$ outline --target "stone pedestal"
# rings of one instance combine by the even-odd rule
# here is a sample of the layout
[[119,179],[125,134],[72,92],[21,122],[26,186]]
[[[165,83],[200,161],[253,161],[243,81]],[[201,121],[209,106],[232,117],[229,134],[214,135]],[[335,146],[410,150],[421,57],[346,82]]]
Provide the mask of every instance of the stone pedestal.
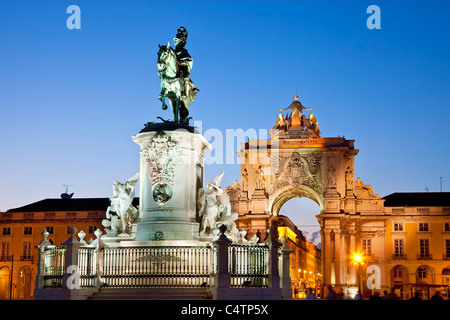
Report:
[[202,135],[195,132],[194,128],[178,124],[150,124],[132,139],[140,146],[140,193],[139,216],[136,228],[136,241],[192,240],[198,240],[199,224],[197,214],[197,195],[199,188],[203,187],[204,165],[204,153],[211,146]]

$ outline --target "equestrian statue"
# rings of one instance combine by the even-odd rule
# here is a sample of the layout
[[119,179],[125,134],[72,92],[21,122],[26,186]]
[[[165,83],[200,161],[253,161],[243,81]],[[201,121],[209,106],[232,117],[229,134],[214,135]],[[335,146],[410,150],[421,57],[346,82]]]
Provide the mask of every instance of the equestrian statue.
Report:
[[162,110],[168,109],[164,98],[168,98],[174,117],[173,122],[157,117],[165,122],[188,124],[190,119],[189,114],[190,103],[194,101],[196,95],[199,90],[195,86],[190,77],[193,61],[185,47],[188,34],[184,27],[180,27],[177,31],[176,37],[174,39],[175,49],[171,48],[169,43],[165,46],[159,45],[159,50],[157,56],[157,60],[158,74],[161,80],[161,91],[158,99],[162,102]]

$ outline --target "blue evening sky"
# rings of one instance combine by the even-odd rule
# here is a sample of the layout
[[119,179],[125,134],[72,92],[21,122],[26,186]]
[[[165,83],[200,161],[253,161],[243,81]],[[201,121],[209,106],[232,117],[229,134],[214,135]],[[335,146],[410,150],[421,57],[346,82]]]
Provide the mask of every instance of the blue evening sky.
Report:
[[[191,78],[200,91],[191,107],[191,115],[202,122],[202,131],[214,128],[224,133],[226,129],[271,129],[280,108],[287,108],[297,93],[305,106],[312,108],[324,137],[344,136],[354,140],[359,153],[355,158],[355,175],[382,197],[394,192],[440,191],[440,176],[444,191],[450,191],[449,147],[450,57],[450,1],[185,1],[74,1],[0,1],[0,210],[5,210],[48,198],[58,198],[67,184],[74,197],[111,197],[113,180],[125,181],[139,170],[139,148],[131,139],[149,121],[155,121],[157,116],[170,119],[169,111],[163,111],[157,98],[160,86],[156,65],[157,44],[173,43],[177,28],[184,25],[189,33],[186,47],[194,60]],[[206,181],[212,180],[224,169],[223,188],[240,177],[236,156],[233,164],[211,164],[206,166]],[[366,27],[367,7],[374,4],[381,8],[381,30],[371,30]],[[81,10],[81,30],[69,30],[66,25],[68,5],[77,4]],[[300,224],[311,224],[315,213],[292,216]],[[289,215],[291,201],[281,210]]]

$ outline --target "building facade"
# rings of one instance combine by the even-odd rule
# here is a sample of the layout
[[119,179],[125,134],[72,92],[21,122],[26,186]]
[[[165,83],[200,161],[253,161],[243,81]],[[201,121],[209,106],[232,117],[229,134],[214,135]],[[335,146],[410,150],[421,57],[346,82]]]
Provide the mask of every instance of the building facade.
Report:
[[425,193],[395,193],[385,197],[384,210],[386,218],[386,270],[386,282],[390,288],[394,288],[398,294],[405,298],[411,297],[417,290],[427,300],[437,289],[448,299],[448,287],[450,283],[450,192],[427,192]]
[[1,245],[0,264],[0,299],[32,299],[37,272],[38,252],[36,247],[42,240],[42,232],[46,229],[49,234],[48,239],[52,244],[59,246],[70,236],[69,229],[73,226],[80,232],[85,232],[84,240],[88,242],[95,238],[94,233],[97,228],[103,229],[101,222],[105,217],[105,213],[109,203],[109,198],[94,198],[90,199],[47,199],[18,208],[12,209],[0,214],[0,241]]
[[318,123],[312,114],[305,116],[301,112],[310,109],[303,106],[296,97],[289,107],[282,111],[291,110],[290,114],[278,114],[276,125],[271,129],[271,139],[250,140],[242,145],[238,155],[241,160],[240,184],[237,180],[228,190],[234,211],[239,212],[239,221],[253,232],[262,231],[265,220],[269,221],[274,217],[279,217],[280,208],[289,200],[296,197],[306,197],[316,202],[320,209],[316,216],[321,228],[321,268],[322,286],[332,285],[345,296],[354,297],[359,290],[368,296],[375,290],[396,290],[397,294],[407,299],[418,289],[426,299],[438,289],[447,296],[448,273],[447,256],[450,252],[448,234],[448,220],[450,216],[450,193],[396,193],[383,198],[373,190],[372,186],[363,183],[358,176],[355,180],[354,160],[359,151],[354,146],[354,140],[348,140],[342,137],[321,138]]

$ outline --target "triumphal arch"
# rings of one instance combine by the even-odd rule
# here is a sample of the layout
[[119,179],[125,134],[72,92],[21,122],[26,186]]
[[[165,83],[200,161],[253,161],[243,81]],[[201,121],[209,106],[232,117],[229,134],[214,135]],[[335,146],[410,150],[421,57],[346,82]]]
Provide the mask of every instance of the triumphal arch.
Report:
[[[371,250],[378,257],[385,257],[384,237],[385,231],[383,213],[383,201],[378,194],[374,194],[370,185],[364,185],[360,178],[355,178],[354,159],[359,150],[354,148],[354,140],[348,140],[343,137],[321,137],[318,121],[312,113],[306,114],[311,108],[303,107],[297,96],[287,109],[280,109],[275,125],[270,131],[271,139],[253,140],[241,144],[241,151],[237,153],[241,161],[241,170],[240,185],[237,181],[227,189],[234,211],[238,212],[242,219],[255,216],[264,216],[277,217],[283,204],[295,197],[306,197],[316,202],[320,208],[320,213],[316,216],[321,227],[321,268],[324,286],[330,284],[342,289],[347,295],[356,293],[363,276],[359,276],[358,265],[354,265],[354,255],[363,250],[361,241],[366,237],[371,239]],[[381,283],[384,283],[384,261],[378,258],[376,262],[381,275]],[[367,262],[375,255],[365,257]]]

